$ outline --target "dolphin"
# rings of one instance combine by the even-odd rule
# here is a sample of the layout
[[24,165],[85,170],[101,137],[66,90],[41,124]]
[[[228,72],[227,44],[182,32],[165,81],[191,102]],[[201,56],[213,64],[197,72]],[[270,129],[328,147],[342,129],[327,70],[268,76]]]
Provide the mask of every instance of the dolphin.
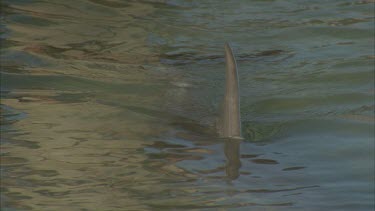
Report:
[[232,50],[228,42],[224,45],[225,50],[226,72],[225,94],[222,105],[222,109],[219,121],[218,130],[219,135],[223,138],[236,139],[242,139],[241,132],[240,106],[239,91],[239,85],[237,67],[236,61]]

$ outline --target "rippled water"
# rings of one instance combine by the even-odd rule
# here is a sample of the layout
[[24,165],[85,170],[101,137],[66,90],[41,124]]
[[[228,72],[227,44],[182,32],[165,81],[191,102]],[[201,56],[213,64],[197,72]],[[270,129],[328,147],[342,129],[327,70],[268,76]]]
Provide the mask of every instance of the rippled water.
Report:
[[[181,0],[130,1],[114,0],[51,0],[2,0],[1,45],[1,204],[2,210],[242,210],[372,210],[374,205],[374,53],[373,0],[302,0],[211,1]],[[241,95],[241,110],[244,141],[237,142],[218,139],[215,133],[215,121],[220,100],[223,96],[224,74],[223,43],[230,40],[238,61]]]

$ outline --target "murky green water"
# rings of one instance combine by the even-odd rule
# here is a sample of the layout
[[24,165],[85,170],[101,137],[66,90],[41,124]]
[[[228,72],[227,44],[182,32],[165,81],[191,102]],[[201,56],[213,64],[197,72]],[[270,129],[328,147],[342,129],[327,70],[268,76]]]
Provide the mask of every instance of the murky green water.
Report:
[[[180,0],[163,1],[75,0],[3,0],[2,5],[1,39],[1,73],[1,210],[273,210],[372,210],[374,205],[374,53],[373,0],[302,0],[212,1]],[[241,110],[244,140],[240,143],[221,140],[215,136],[215,121],[220,101],[223,95],[224,75],[223,43],[230,40],[238,60],[241,91]]]

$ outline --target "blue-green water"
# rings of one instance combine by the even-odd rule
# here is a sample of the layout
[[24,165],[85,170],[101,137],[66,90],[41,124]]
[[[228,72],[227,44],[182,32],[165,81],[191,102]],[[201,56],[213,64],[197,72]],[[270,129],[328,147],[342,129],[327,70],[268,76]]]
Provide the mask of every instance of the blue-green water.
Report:
[[[215,1],[175,0],[169,1],[73,0],[61,1],[3,0],[1,4],[1,204],[2,210],[292,210],[372,210],[374,206],[374,128],[374,0],[323,0],[309,1],[293,0]],[[227,40],[231,43],[238,61],[241,96],[242,129],[245,140],[239,143],[218,139],[215,133],[215,122],[224,89],[224,68],[223,45]]]

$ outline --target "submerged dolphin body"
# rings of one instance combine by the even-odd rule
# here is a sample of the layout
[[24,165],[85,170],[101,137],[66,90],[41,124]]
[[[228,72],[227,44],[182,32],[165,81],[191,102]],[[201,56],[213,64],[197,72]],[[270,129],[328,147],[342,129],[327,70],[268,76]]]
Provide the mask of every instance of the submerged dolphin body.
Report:
[[237,68],[236,62],[230,45],[226,42],[225,47],[226,73],[226,79],[225,94],[222,106],[221,117],[219,121],[219,126],[218,130],[220,136],[224,138],[237,139],[242,139],[241,134],[240,104],[239,93],[239,86]]

